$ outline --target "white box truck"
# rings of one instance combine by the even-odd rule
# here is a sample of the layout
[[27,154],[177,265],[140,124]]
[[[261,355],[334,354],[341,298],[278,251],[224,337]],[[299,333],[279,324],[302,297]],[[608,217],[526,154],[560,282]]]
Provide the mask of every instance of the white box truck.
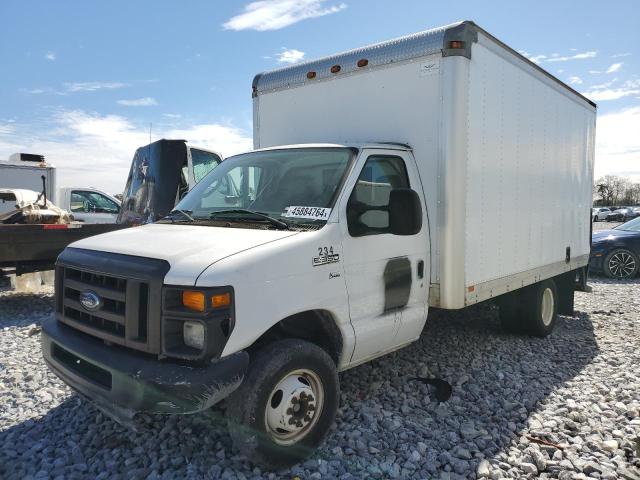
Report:
[[196,185],[167,218],[156,223],[86,239],[71,245],[59,256],[56,272],[56,318],[43,324],[43,356],[53,371],[110,415],[126,423],[138,412],[198,413],[228,396],[226,413],[234,445],[253,462],[272,467],[298,462],[321,443],[335,417],[339,395],[338,372],[410,344],[421,335],[430,307],[456,309],[495,298],[505,327],[542,336],[550,334],[558,313],[572,314],[575,276],[588,262],[596,105],[471,22],[463,22],[259,75],[253,81],[255,151],[229,158]]
[[0,161],[0,188],[7,188],[29,190],[41,192],[46,188],[47,199],[55,203],[56,177],[56,167],[46,162],[43,155],[24,153],[16,153],[11,155],[7,160]]

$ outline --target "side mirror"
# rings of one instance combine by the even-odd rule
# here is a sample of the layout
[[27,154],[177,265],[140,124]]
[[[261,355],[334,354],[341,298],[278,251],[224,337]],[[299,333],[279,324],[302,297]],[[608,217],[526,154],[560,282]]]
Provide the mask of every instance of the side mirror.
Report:
[[417,234],[420,230],[422,226],[422,209],[420,199],[416,191],[406,188],[394,189],[390,192],[388,212],[389,212],[389,225],[390,233],[404,236]]

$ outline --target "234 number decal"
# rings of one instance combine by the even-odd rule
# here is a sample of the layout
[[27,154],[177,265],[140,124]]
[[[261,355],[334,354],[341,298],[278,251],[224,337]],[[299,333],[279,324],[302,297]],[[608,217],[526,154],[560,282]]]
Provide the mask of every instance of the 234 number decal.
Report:
[[322,247],[318,247],[318,256],[313,258],[312,263],[314,267],[328,264],[332,263],[336,263],[340,261],[339,253],[334,253],[333,246],[324,246]]

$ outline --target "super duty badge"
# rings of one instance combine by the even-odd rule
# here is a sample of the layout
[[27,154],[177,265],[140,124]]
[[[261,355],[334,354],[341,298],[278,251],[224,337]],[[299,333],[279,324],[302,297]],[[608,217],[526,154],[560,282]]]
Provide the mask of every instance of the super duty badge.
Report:
[[339,262],[340,260],[339,254],[335,253],[332,246],[328,247],[318,247],[318,256],[313,258],[313,266],[319,266]]

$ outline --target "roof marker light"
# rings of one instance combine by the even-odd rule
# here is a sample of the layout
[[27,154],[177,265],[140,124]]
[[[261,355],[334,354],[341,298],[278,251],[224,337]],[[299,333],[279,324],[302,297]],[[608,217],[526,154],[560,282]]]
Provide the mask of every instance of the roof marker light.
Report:
[[449,49],[464,49],[465,47],[465,43],[464,41],[454,40],[449,42]]
[[314,79],[316,76],[316,72],[314,71],[309,71],[308,73],[307,71],[306,77],[309,79]]
[[341,66],[339,65],[335,65],[331,67],[330,71],[335,74],[341,71]]
[[360,59],[359,61],[358,59],[357,66],[360,67],[364,67],[368,65],[368,60],[366,59]]

